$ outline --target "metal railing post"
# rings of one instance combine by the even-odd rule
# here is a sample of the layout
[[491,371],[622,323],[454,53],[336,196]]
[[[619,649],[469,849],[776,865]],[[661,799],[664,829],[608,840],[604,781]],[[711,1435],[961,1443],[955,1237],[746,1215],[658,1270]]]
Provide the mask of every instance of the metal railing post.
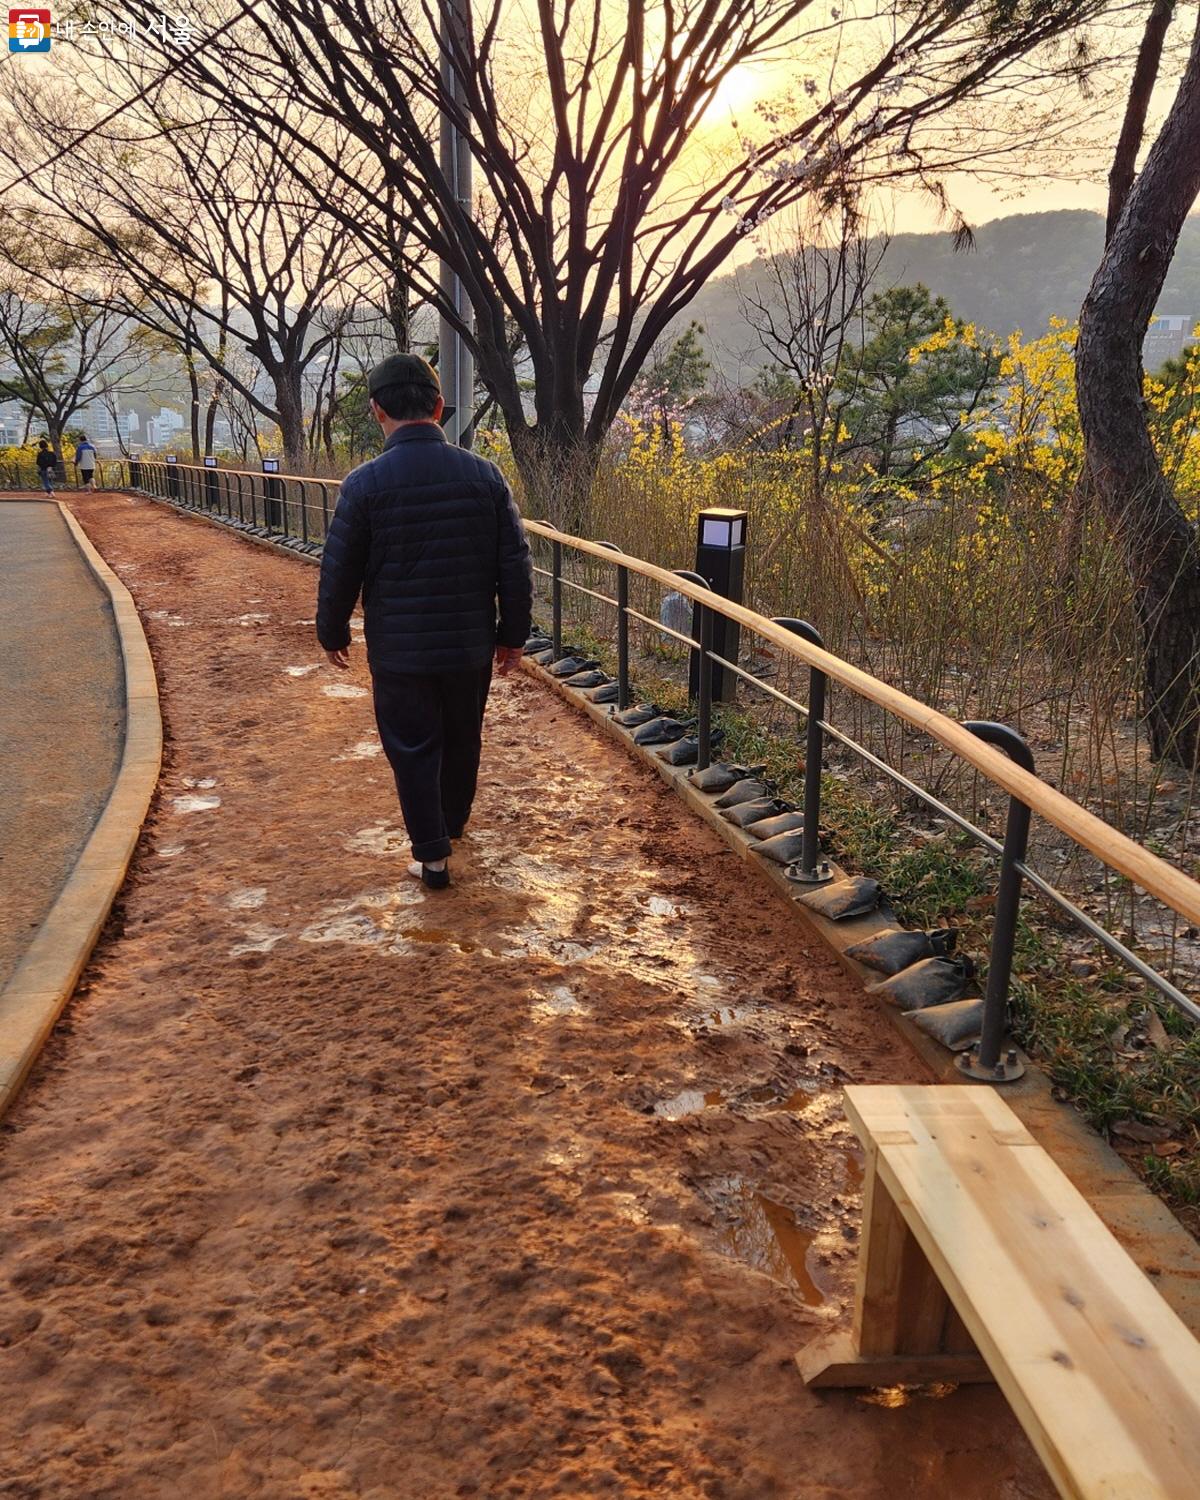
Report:
[[552,544],[552,641],[555,661],[562,657],[562,563],[563,555],[561,542],[554,540]]
[[[1013,1081],[1023,1075],[1024,1067],[1014,1047],[1001,1056],[1006,1025],[1011,974],[1022,881],[1020,865],[1025,859],[1031,815],[1029,807],[1014,796],[1010,796],[997,895],[980,1042],[956,1058],[957,1070],[968,1079],[996,1083]],[[1003,750],[1014,762],[1032,773],[1035,769],[1032,753],[1022,737],[1008,726],[988,721],[968,721],[962,726],[982,740]]]
[[698,709],[698,739],[697,770],[705,770],[711,763],[713,683],[714,670],[712,658],[714,639],[714,612],[701,604],[698,609],[700,620],[700,663]]
[[[617,671],[618,691],[617,712],[630,706],[629,650],[629,578],[628,569],[618,563],[617,568]],[[601,542],[600,545],[612,551],[620,553],[621,549],[611,542]]]
[[620,566],[617,571],[618,627],[618,712],[630,707],[631,695],[629,664],[629,573],[627,567]]
[[[804,779],[804,799],[801,860],[792,877],[804,883],[818,884],[830,880],[832,875],[828,864],[820,859],[819,840],[819,825],[821,805],[821,773],[827,676],[823,670],[812,665],[809,670],[809,680]],[[773,623],[782,626],[818,648],[824,648],[823,638],[818,630],[808,622],[790,617],[775,618]]]
[[[696,631],[699,644],[695,659],[697,666],[696,678],[698,713],[698,754],[696,770],[705,770],[711,762],[713,684],[714,614],[708,606],[698,600],[694,602],[693,627]],[[690,570],[673,570],[678,577],[711,592],[708,582],[702,575]]]

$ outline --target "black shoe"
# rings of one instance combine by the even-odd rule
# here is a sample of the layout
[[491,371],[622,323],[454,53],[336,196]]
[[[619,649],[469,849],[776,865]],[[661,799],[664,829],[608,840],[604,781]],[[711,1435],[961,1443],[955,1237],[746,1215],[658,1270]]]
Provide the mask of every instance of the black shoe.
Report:
[[428,865],[413,861],[408,867],[408,873],[416,878],[420,878],[423,884],[431,889],[444,889],[449,887],[451,883],[448,865],[439,870],[434,870]]

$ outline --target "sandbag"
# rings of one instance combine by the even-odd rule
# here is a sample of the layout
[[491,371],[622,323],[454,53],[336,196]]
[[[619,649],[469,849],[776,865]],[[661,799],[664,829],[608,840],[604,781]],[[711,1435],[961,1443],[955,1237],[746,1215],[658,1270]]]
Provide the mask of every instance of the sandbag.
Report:
[[[694,763],[698,759],[699,747],[699,740],[697,736],[686,736],[668,745],[657,749],[653,752],[661,759],[673,766],[682,766]],[[710,748],[716,748],[723,737],[722,730],[713,730],[710,737]]]
[[949,958],[930,957],[919,961],[897,974],[868,987],[868,992],[881,994],[887,1001],[906,1011],[916,1010],[957,1000],[961,997],[968,981],[974,973],[974,964],[964,957]]
[[748,826],[746,831],[754,838],[764,840],[772,838],[780,834],[789,833],[801,828],[803,824],[803,815],[798,811],[787,811],[762,820]]
[[555,654],[551,646],[541,650],[529,653],[530,659],[536,664],[545,668],[550,666],[554,659]]
[[553,642],[551,638],[540,634],[534,634],[529,637],[524,647],[524,654],[529,655],[545,651],[552,650]]
[[661,716],[642,725],[634,731],[633,739],[635,744],[646,746],[670,743],[683,737],[687,732],[687,726],[675,719],[668,716]]
[[579,673],[599,666],[599,660],[578,655],[568,655],[552,663],[548,669],[551,675],[557,678],[567,678]]
[[653,703],[642,703],[630,707],[617,713],[614,717],[614,722],[624,727],[636,727],[662,716],[663,710]]
[[745,802],[760,800],[773,797],[775,793],[775,786],[767,780],[756,777],[748,777],[738,781],[716,800],[715,806],[722,811]]
[[726,791],[738,781],[759,775],[765,767],[748,767],[736,764],[722,763],[715,763],[701,771],[692,772],[689,778],[690,784],[706,794],[717,794]]
[[952,1050],[961,1050],[973,1043],[981,1034],[985,1001],[981,997],[960,1000],[932,1006],[909,1013],[915,1025]]
[[870,877],[856,876],[802,890],[796,898],[810,909],[832,920],[839,920],[861,915],[875,908],[880,900],[881,890],[878,882]]
[[928,932],[895,928],[881,932],[862,942],[849,946],[845,951],[847,956],[885,975],[894,975],[925,957],[950,956],[957,942],[957,931],[953,929],[938,929]]
[[597,669],[589,669],[566,679],[566,686],[578,689],[588,689],[605,685],[611,681],[607,674]]
[[593,703],[601,705],[614,704],[619,700],[619,684],[615,681],[609,681],[602,686],[584,691],[584,697]]
[[801,858],[803,850],[803,833],[801,828],[779,833],[755,845],[755,852],[785,866],[793,864]]
[[787,804],[776,798],[763,798],[746,802],[725,810],[722,816],[740,829],[763,819],[788,810]]

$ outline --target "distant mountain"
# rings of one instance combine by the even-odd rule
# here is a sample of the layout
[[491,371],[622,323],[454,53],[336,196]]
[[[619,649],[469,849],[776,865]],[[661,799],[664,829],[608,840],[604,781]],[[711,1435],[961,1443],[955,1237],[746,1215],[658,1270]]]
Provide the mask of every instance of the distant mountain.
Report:
[[[1013,215],[986,223],[975,230],[975,249],[955,252],[952,234],[899,234],[891,240],[876,280],[876,289],[921,281],[936,295],[944,296],[955,314],[1004,336],[1019,328],[1028,339],[1044,333],[1052,314],[1075,320],[1103,250],[1103,217],[1083,209],[1053,212]],[[766,360],[742,316],[736,283],[753,284],[762,277],[764,263],[761,258],[709,283],[682,315],[680,330],[693,318],[705,327],[713,361],[731,381],[747,381]],[[1183,315],[1200,322],[1200,214],[1187,219],[1158,307],[1159,313]]]

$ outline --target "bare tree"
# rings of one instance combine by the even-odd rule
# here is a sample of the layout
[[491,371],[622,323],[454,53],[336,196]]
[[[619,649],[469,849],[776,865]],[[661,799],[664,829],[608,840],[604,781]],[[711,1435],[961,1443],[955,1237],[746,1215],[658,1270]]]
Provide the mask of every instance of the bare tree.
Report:
[[20,210],[6,212],[0,222],[0,348],[12,366],[11,373],[0,376],[0,398],[17,400],[40,419],[54,448],[59,452],[67,425],[78,411],[126,378],[139,352],[137,331],[122,311],[113,288],[98,278],[83,258],[66,246],[48,254],[40,239],[38,222]]
[[[192,392],[192,446],[200,447],[203,399],[197,361],[202,361],[262,416],[278,424],[289,464],[299,466],[306,450],[305,383],[309,369],[319,368],[336,336],[331,330],[358,295],[354,281],[371,261],[371,250],[326,208],[341,179],[301,153],[285,154],[228,115],[213,111],[172,79],[150,90],[148,95],[38,176],[42,234],[89,237],[93,261],[126,288],[125,314],[174,338],[187,366]],[[84,108],[76,97],[31,75],[6,80],[10,98],[19,110],[20,126],[10,124],[1,148],[16,166],[38,148],[31,141],[70,139],[72,119]],[[110,86],[131,91],[139,75],[110,61],[106,75]],[[231,356],[234,349],[251,352],[262,378]],[[340,149],[329,131],[326,144],[337,157]],[[352,141],[342,141],[347,157],[356,155]],[[341,171],[356,170],[342,159]]]
[[836,432],[838,409],[853,397],[835,384],[848,343],[865,344],[867,336],[864,319],[865,299],[889,244],[887,236],[871,236],[851,198],[845,198],[827,215],[815,205],[804,205],[790,216],[785,230],[770,237],[762,276],[753,280],[739,275],[738,293],[742,314],[772,366],[784,373],[788,399],[778,435],[781,441],[790,443],[798,427],[810,436],[810,477],[814,497],[822,494],[837,453]]
[[[988,0],[931,6],[894,3],[816,14],[805,0],[634,0],[625,8],[567,0],[486,0],[461,14],[445,0],[396,7],[377,0],[263,0],[223,32],[221,48],[199,48],[180,65],[193,85],[272,140],[290,139],[342,177],[341,209],[348,217],[379,190],[347,174],[323,140],[324,126],[351,133],[376,159],[380,179],[403,206],[413,240],[428,257],[444,257],[467,290],[474,326],[462,327],[527,479],[561,510],[575,471],[589,477],[605,433],[656,341],[752,228],[793,201],[830,194],[851,165],[870,179],[910,177],[939,194],[937,174],[964,164],[975,169],[1015,146],[1055,137],[1070,126],[1054,117],[1048,82],[1076,77],[1084,61],[1077,29],[1104,9],[1100,0],[1059,0],[1033,7],[996,6]],[[708,126],[721,87],[737,67],[788,51],[810,75],[788,106],[744,123],[702,163],[690,144]],[[480,179],[479,201],[467,205],[438,166],[437,112],[451,117],[466,139]],[[1026,86],[1041,79],[1043,108],[1024,98],[1018,128],[992,129],[1001,88]],[[413,273],[422,298],[453,319],[427,261]],[[525,411],[522,367],[511,353],[510,324],[516,326],[533,386],[533,413]],[[947,128],[947,113],[968,100],[979,106],[967,132]],[[502,227],[502,243],[487,230],[493,215]]]
[[1144,702],[1153,752],[1195,766],[1200,758],[1200,546],[1165,477],[1149,431],[1143,395],[1142,344],[1187,215],[1200,190],[1200,22],[1198,15],[1189,58],[1174,100],[1141,171],[1129,189],[1082,310],[1076,358],[1077,389],[1089,480],[1095,498],[1122,549],[1133,586],[1143,640]]

